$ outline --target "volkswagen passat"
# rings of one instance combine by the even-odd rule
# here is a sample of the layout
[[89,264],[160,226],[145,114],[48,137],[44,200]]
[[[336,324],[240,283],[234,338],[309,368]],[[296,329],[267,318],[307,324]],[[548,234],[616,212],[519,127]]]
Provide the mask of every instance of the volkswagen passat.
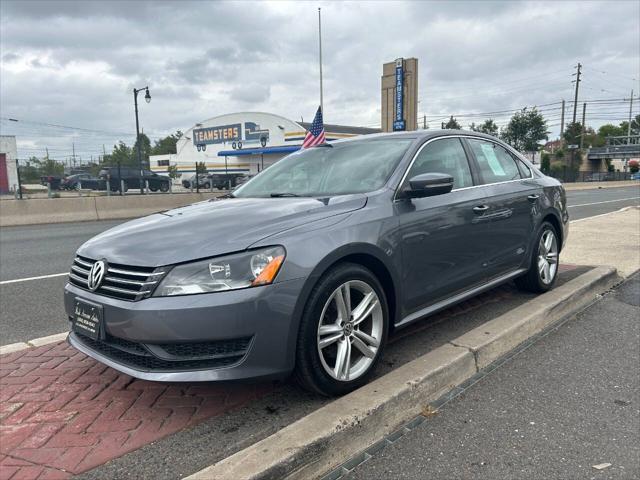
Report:
[[470,132],[444,130],[365,136],[303,150],[286,157],[224,198],[166,211],[125,223],[93,238],[79,248],[65,288],[65,307],[71,323],[70,343],[79,350],[116,369],[142,379],[165,381],[204,381],[283,377],[293,372],[306,388],[328,395],[343,394],[367,382],[379,360],[390,332],[511,279],[528,291],[543,292],[553,287],[557,277],[559,254],[567,237],[568,219],[564,189],[557,180],[545,176],[517,152],[494,137]]

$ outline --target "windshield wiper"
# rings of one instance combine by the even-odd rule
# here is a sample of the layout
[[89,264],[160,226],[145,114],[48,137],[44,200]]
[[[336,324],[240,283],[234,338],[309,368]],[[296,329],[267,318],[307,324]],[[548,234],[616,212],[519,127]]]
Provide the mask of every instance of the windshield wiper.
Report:
[[300,195],[294,193],[286,192],[280,192],[276,193],[272,193],[271,192],[270,197],[274,198],[285,197],[299,197]]

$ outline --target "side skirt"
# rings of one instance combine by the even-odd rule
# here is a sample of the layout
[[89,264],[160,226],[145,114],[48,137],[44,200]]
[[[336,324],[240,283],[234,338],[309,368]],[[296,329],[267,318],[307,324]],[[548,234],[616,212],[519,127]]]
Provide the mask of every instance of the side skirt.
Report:
[[460,293],[453,296],[430,305],[418,311],[405,316],[401,321],[395,324],[395,328],[401,328],[415,321],[449,307],[497,286],[523,274],[528,270],[526,268],[522,268],[496,278],[484,284],[475,287],[469,290]]

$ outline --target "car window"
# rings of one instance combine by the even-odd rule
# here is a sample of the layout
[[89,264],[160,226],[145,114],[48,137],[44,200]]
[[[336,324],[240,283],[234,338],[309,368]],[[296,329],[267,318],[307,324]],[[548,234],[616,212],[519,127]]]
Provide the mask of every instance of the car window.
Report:
[[492,142],[476,139],[468,139],[469,144],[478,162],[482,179],[484,184],[488,184],[514,180],[521,178],[520,172],[514,158],[502,147]]
[[473,182],[469,165],[463,146],[459,138],[446,138],[431,142],[422,149],[416,158],[407,176],[407,180],[419,174],[430,173],[442,173],[451,175],[454,180],[453,189],[472,186]]
[[521,176],[524,178],[530,178],[532,175],[531,169],[522,161],[518,159],[518,165],[520,169]]

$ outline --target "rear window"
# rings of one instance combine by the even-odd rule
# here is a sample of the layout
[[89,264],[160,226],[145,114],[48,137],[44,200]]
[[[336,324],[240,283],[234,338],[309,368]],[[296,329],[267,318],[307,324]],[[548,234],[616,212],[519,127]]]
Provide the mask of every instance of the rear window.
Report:
[[467,139],[479,166],[483,184],[497,183],[520,179],[521,175],[516,161],[506,149],[492,142],[478,139]]

